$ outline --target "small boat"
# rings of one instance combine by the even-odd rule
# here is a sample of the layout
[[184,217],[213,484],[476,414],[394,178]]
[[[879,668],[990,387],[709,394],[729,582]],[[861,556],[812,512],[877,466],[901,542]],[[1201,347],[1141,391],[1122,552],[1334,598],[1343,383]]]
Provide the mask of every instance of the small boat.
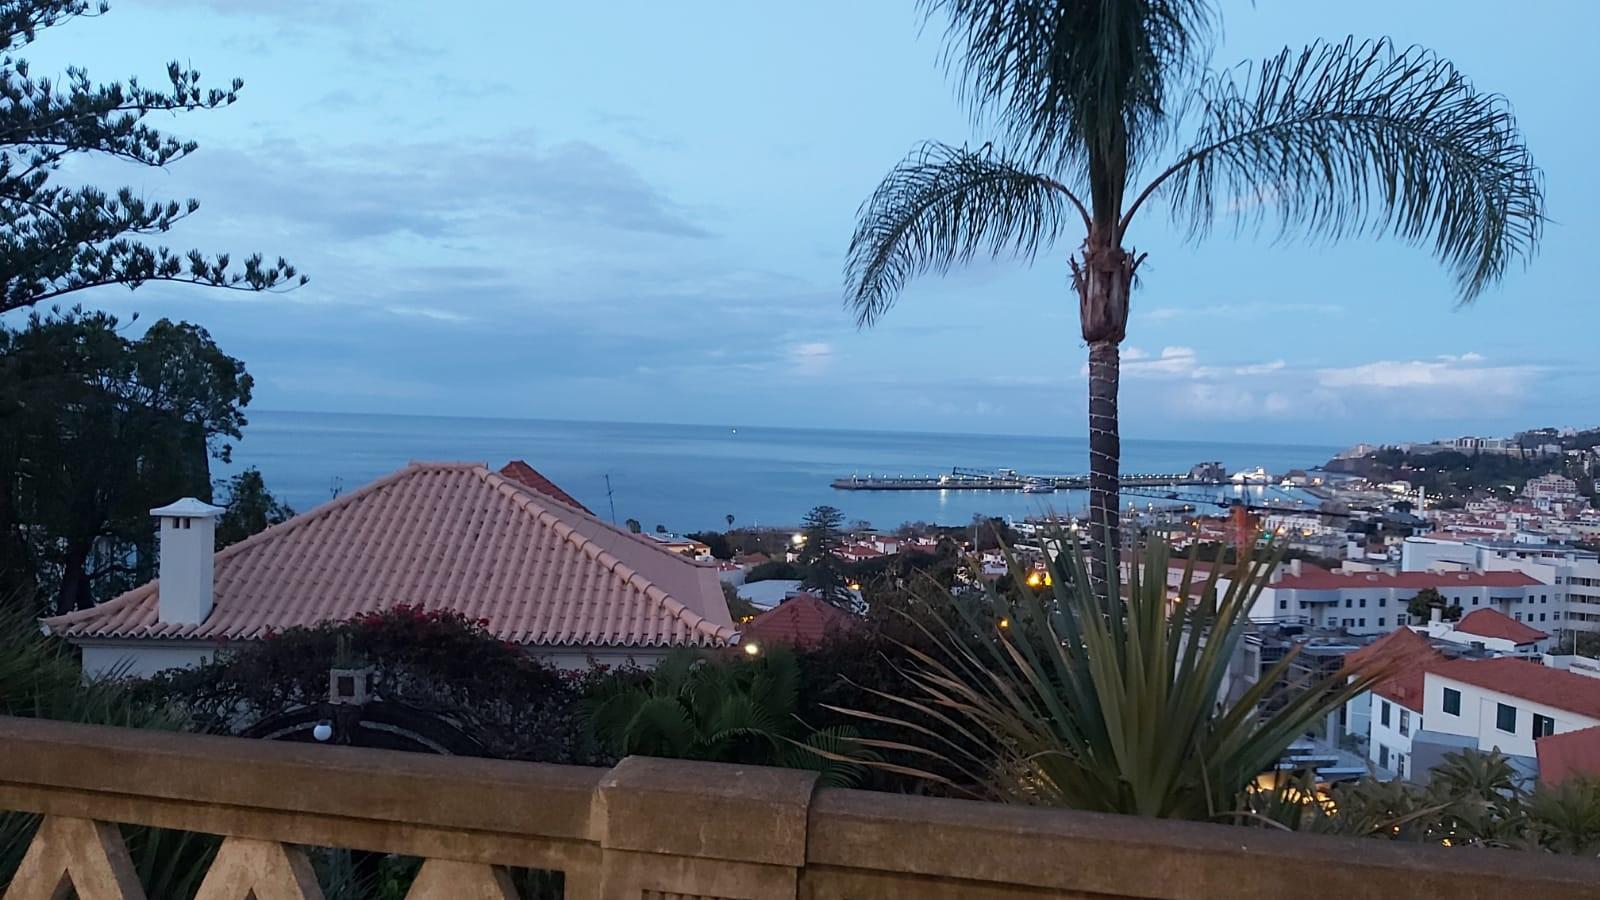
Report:
[[1273,480],[1263,467],[1257,467],[1233,473],[1230,477],[1230,481],[1235,484],[1268,484]]
[[1031,479],[1022,487],[1022,492],[1034,494],[1051,493],[1055,492],[1056,488],[1053,482],[1043,479]]

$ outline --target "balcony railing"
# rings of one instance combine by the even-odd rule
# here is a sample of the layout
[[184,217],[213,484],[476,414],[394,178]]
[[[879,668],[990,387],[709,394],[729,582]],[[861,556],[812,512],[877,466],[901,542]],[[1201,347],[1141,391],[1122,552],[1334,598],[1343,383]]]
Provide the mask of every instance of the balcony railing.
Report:
[[200,890],[200,900],[305,900],[322,896],[300,846],[331,846],[425,858],[409,900],[511,900],[515,895],[502,867],[532,867],[565,872],[565,896],[575,898],[930,898],[1227,898],[1447,896],[1456,900],[1525,896],[1551,900],[1595,896],[1600,862],[1532,853],[1466,850],[815,787],[812,774],[793,771],[633,757],[607,770],[140,731],[0,718],[0,808],[46,816],[5,900],[65,897],[69,881],[83,900],[143,898],[116,822],[211,833],[225,838]]

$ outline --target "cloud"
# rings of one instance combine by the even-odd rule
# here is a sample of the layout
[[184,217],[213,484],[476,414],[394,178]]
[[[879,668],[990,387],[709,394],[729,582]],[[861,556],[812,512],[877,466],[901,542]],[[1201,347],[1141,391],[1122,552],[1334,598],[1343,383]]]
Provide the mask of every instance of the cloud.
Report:
[[403,306],[389,306],[384,310],[396,316],[422,318],[436,321],[458,323],[472,321],[472,317],[453,311],[425,307]]
[[1266,320],[1288,315],[1337,316],[1344,314],[1344,307],[1335,304],[1294,302],[1290,303],[1256,302],[1246,302],[1173,307],[1156,307],[1145,310],[1136,310],[1135,317],[1148,322],[1163,322],[1186,319]]
[[788,360],[793,371],[798,374],[812,376],[821,374],[829,368],[833,358],[833,347],[829,343],[817,341],[795,344],[788,349]]
[[315,149],[294,139],[274,139],[247,149],[208,149],[185,162],[184,175],[195,180],[202,196],[224,196],[258,216],[278,219],[340,239],[362,239],[403,234],[430,239],[512,235],[578,242],[599,239],[595,232],[641,233],[679,238],[703,238],[711,236],[683,208],[606,150],[583,140],[544,145],[525,133],[490,139],[386,145],[349,145]]
[[1384,392],[1408,391],[1433,395],[1444,393],[1456,395],[1461,401],[1476,397],[1511,398],[1521,396],[1542,369],[1527,365],[1487,365],[1481,355],[1471,353],[1460,356],[1445,356],[1432,360],[1383,360],[1350,367],[1319,369],[1316,374],[1318,385],[1335,389],[1353,389]]
[[1288,363],[1281,359],[1228,366],[1202,365],[1198,353],[1194,348],[1182,346],[1169,346],[1163,348],[1157,357],[1135,347],[1125,348],[1122,355],[1121,373],[1125,377],[1133,378],[1198,379],[1232,376],[1249,377],[1269,375],[1283,371]]

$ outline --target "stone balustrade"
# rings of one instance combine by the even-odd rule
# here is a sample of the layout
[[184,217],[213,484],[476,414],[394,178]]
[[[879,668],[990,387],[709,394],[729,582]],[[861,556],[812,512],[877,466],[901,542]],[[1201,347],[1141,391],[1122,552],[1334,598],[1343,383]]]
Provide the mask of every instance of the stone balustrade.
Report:
[[815,898],[1177,898],[1448,897],[1457,900],[1527,896],[1550,900],[1600,895],[1600,862],[1524,852],[1451,849],[816,787],[808,772],[634,757],[609,770],[166,733],[0,718],[0,808],[45,816],[5,900],[60,900],[70,883],[80,900],[143,899],[117,823],[166,827],[225,837],[200,890],[199,900],[311,900],[322,896],[301,846],[331,846],[424,858],[409,900],[509,900],[516,896],[504,867],[560,870],[569,898]]

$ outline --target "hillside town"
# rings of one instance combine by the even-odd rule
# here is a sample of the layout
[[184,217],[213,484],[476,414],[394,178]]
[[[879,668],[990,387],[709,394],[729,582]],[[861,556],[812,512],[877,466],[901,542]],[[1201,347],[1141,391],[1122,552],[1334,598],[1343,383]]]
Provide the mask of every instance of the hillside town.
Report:
[[[1597,897],[1600,868],[1600,428],[1514,427],[1593,413],[1587,377],[1595,187],[1581,62],[1600,23],[1594,3],[1476,17],[1449,4],[1257,4],[1235,0],[941,0],[815,4],[499,4],[487,15],[413,0],[245,3],[216,0],[0,0],[0,897],[4,900],[839,900]],[[1332,447],[1426,428],[1458,437]]]

